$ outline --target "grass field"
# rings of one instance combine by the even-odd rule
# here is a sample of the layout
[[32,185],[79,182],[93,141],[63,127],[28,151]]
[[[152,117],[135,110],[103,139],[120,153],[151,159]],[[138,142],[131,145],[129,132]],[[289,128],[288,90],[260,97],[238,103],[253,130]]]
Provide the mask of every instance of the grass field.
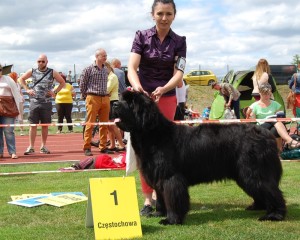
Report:
[[[281,187],[287,202],[288,212],[286,220],[282,222],[260,222],[256,220],[265,213],[258,211],[251,212],[243,210],[251,204],[251,200],[234,182],[230,181],[195,186],[190,188],[191,204],[191,209],[183,225],[177,226],[162,226],[158,224],[159,219],[141,217],[143,235],[143,239],[156,239],[161,240],[172,239],[214,239],[230,240],[241,239],[275,239],[288,240],[300,239],[300,162],[283,162],[284,173],[281,183]],[[88,195],[89,178],[123,177],[126,172],[118,171],[85,172],[67,173],[52,173],[0,176],[0,240],[21,239],[69,240],[94,239],[94,229],[85,228],[86,202],[74,204],[60,208],[49,206],[42,206],[34,208],[28,208],[7,204],[11,200],[9,196],[30,193],[41,193],[78,191]],[[188,104],[192,104],[195,109],[202,111],[204,107],[210,106],[213,99],[213,92],[210,87],[199,87],[191,86],[189,92],[189,99]],[[47,171],[69,166],[69,163],[41,163],[43,164],[4,165],[0,166],[0,173],[15,172]],[[136,180],[139,206],[143,206],[143,200],[138,173],[133,174]],[[287,86],[279,86],[279,90],[285,100],[288,90]],[[292,114],[288,109],[288,115]]]
[[[159,219],[141,217],[143,235],[143,239],[220,239],[224,240],[243,239],[300,239],[300,196],[299,191],[300,173],[300,163],[283,162],[284,173],[281,183],[281,188],[284,193],[287,202],[288,212],[286,221],[280,222],[260,222],[256,220],[265,213],[258,211],[245,211],[244,209],[251,203],[251,199],[232,181],[199,185],[190,188],[191,204],[191,209],[183,225],[177,226],[162,226],[158,224]],[[37,174],[13,176],[4,176],[0,177],[1,190],[0,195],[0,239],[50,239],[62,240],[71,239],[94,239],[93,229],[85,228],[86,202],[74,204],[60,208],[49,206],[42,206],[34,208],[28,208],[7,204],[11,195],[17,195],[25,193],[42,193],[72,191],[80,191],[87,195],[89,178],[119,177],[124,175],[124,171],[106,171],[104,172],[87,172],[65,173]],[[1,166],[0,172],[16,172],[30,170],[30,165],[20,165],[18,166]],[[63,165],[59,164],[47,164],[31,165],[36,170],[56,170]],[[139,206],[142,206],[143,202],[137,171],[132,175],[136,178]]]

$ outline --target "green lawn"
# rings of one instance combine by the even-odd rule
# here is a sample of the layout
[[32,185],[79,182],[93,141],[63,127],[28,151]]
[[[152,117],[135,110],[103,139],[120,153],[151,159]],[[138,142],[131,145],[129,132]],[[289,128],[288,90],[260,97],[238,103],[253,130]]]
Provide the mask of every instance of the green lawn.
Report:
[[[300,239],[300,195],[299,191],[300,181],[300,162],[283,162],[284,174],[281,184],[281,188],[286,198],[288,210],[286,221],[280,222],[262,222],[256,221],[264,212],[251,212],[243,210],[252,202],[250,198],[240,190],[234,182],[230,181],[218,183],[198,185],[190,188],[191,202],[191,209],[182,226],[162,226],[158,224],[159,219],[141,217],[143,235],[143,239],[223,239]],[[85,228],[86,202],[74,204],[60,208],[49,206],[42,206],[34,208],[28,208],[7,204],[11,195],[17,195],[25,193],[42,193],[68,191],[80,191],[87,195],[89,178],[119,177],[125,175],[124,171],[102,171],[98,172],[57,173],[5,176],[0,176],[0,239],[94,239],[93,229]],[[32,171],[55,170],[69,164],[63,164],[34,164],[15,166],[0,166],[0,172],[11,172]],[[143,198],[141,192],[139,178],[137,172],[132,175],[136,178],[139,206],[143,205]]]

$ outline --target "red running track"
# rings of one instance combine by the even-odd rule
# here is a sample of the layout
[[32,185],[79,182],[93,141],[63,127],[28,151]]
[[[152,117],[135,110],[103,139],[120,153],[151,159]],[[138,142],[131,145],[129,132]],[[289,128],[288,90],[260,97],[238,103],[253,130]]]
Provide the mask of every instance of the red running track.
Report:
[[[48,137],[46,146],[52,154],[43,154],[39,152],[41,143],[41,136],[39,135],[37,136],[35,144],[35,153],[30,155],[24,155],[25,151],[29,145],[29,136],[16,136],[16,148],[19,159],[11,159],[7,151],[6,144],[4,144],[4,157],[0,159],[0,164],[11,163],[24,163],[37,162],[60,161],[68,161],[72,160],[76,161],[84,159],[88,157],[84,155],[83,149],[83,144],[82,133],[68,133],[64,134],[49,134]],[[92,146],[91,150],[94,156],[100,155],[101,154],[98,148]]]

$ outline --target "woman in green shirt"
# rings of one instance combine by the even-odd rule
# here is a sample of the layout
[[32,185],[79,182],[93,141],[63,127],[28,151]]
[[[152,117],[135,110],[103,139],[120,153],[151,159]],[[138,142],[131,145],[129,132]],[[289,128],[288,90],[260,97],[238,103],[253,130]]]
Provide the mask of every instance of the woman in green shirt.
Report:
[[[259,119],[264,119],[270,116],[275,115],[280,110],[281,106],[278,102],[271,100],[272,92],[272,86],[268,83],[262,83],[259,87],[260,100],[252,104],[248,109],[247,116],[250,115],[250,118]],[[281,138],[286,142],[287,146],[291,149],[300,148],[300,143],[297,141],[292,139],[288,133],[283,123],[281,122],[263,122],[261,126],[271,131],[277,140],[278,146],[281,151]]]

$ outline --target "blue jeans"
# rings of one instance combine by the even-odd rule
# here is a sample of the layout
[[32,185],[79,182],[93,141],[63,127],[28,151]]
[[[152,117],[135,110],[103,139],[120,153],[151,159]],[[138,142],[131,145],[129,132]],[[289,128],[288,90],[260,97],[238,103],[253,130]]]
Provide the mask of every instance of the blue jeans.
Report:
[[[3,134],[4,133],[5,138],[8,151],[9,154],[16,154],[15,140],[14,127],[0,127],[0,154],[3,154],[4,147],[4,143]],[[15,122],[15,118],[0,116],[0,124],[14,124]]]
[[233,109],[238,120],[239,118],[240,120],[240,110],[239,112],[240,108],[240,101],[239,99],[236,101],[232,100],[231,107],[231,109]]
[[[235,114],[237,119],[240,119],[240,99],[239,97],[236,101],[232,100],[230,108],[234,110]],[[226,96],[226,102],[228,102],[229,101],[229,97]]]

